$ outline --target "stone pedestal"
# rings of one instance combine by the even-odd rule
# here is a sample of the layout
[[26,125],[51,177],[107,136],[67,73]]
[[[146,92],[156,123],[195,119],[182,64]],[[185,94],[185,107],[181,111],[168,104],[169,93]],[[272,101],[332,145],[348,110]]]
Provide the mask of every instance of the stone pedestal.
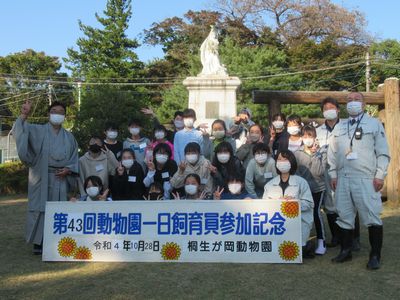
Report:
[[221,119],[225,121],[228,127],[232,123],[233,117],[237,115],[236,92],[241,83],[240,78],[220,75],[206,75],[208,76],[189,77],[184,80],[183,85],[189,90],[189,107],[195,110],[197,118],[196,124],[207,123],[211,129],[211,123],[216,119]]

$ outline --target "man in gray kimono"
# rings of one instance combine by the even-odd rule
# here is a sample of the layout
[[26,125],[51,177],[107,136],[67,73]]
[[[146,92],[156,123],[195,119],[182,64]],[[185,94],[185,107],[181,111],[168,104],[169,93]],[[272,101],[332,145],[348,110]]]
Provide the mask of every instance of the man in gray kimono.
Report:
[[13,134],[15,136],[18,154],[21,161],[29,167],[28,190],[28,208],[26,234],[26,239],[28,243],[34,243],[34,254],[41,254],[42,248],[44,225],[44,214],[47,201],[67,201],[67,193],[75,188],[76,177],[78,173],[78,145],[73,135],[61,126],[65,118],[66,109],[65,105],[59,102],[54,102],[49,108],[49,122],[43,125],[27,123],[27,119],[31,111],[31,103],[28,101],[22,105],[21,114],[14,125]]

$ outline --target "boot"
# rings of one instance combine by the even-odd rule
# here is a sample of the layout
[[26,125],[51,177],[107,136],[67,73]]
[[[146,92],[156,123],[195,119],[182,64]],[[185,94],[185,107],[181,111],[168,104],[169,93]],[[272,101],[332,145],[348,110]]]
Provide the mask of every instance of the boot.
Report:
[[318,239],[317,242],[317,247],[315,251],[315,254],[318,255],[324,255],[326,252],[326,247],[325,240],[321,239]]
[[337,246],[339,245],[338,230],[338,226],[336,223],[337,217],[339,216],[335,213],[331,214],[327,214],[327,218],[329,227],[332,235],[331,242],[326,244],[326,245],[328,248],[332,248]]
[[354,230],[353,241],[352,251],[356,252],[360,251],[361,247],[360,240],[360,224],[358,212],[355,219],[354,227],[355,226]]
[[306,245],[302,247],[302,257],[305,259],[311,259],[315,257],[314,252],[314,247],[311,241],[307,241]]
[[343,262],[352,260],[352,250],[353,230],[351,229],[344,229],[339,227],[339,233],[341,249],[339,254],[331,260],[333,261],[331,262],[341,263]]
[[370,246],[371,244],[371,250],[368,263],[367,265],[367,269],[371,270],[375,270],[380,268],[381,248],[382,248],[383,236],[383,226],[369,226],[371,227],[368,227]]

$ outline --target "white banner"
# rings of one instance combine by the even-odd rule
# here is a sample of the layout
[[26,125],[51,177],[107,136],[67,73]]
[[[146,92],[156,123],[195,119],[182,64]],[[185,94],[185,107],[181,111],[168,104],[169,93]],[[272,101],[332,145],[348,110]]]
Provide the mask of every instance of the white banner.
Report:
[[302,263],[301,240],[301,214],[298,201],[278,200],[274,201],[266,200],[173,200],[169,201],[125,201],[103,202],[46,202],[43,261],[126,261],[149,262],[222,262],[245,263]]

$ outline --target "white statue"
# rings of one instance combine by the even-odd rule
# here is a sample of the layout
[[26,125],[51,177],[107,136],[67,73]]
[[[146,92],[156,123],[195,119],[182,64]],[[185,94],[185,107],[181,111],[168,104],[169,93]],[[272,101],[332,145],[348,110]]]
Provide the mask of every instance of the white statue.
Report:
[[202,76],[211,75],[221,75],[226,76],[228,75],[225,66],[220,63],[218,51],[218,47],[219,43],[217,39],[217,33],[214,26],[211,24],[211,30],[209,34],[202,44],[200,48],[201,61],[203,67],[202,72],[198,75]]

